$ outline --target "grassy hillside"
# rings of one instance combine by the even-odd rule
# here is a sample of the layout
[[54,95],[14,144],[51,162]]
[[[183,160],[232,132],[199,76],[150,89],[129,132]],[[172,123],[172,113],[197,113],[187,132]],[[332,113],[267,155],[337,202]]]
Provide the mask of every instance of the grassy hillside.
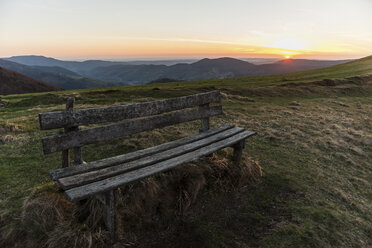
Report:
[[219,79],[200,81],[196,81],[182,84],[183,87],[198,86],[201,84],[204,86],[227,87],[238,87],[255,86],[272,85],[284,82],[293,81],[304,81],[319,80],[329,78],[342,78],[355,76],[367,74],[372,72],[372,55],[364,58],[350,62],[342,64],[324,68],[305,71],[288,73],[267,76],[249,77],[237,78],[223,79]]
[[[121,234],[119,247],[345,247],[372,247],[372,241],[372,166],[372,77],[365,75],[372,73],[372,57],[328,68],[310,71],[262,77],[156,84],[137,86],[4,96],[9,105],[0,109],[0,247],[38,247],[42,244],[51,247],[102,247],[106,237],[101,218],[98,223],[92,223],[92,218],[83,213],[86,208],[98,210],[99,206],[93,199],[82,206],[69,203],[48,176],[47,172],[60,166],[60,154],[44,156],[41,151],[40,138],[55,131],[39,131],[37,114],[41,112],[61,110],[68,95],[74,95],[77,99],[76,108],[84,108],[147,101],[191,94],[218,88],[224,93],[223,105],[225,116],[212,118],[212,127],[228,122],[256,131],[258,135],[248,140],[244,153],[245,161],[238,167],[233,167],[229,162],[230,150],[226,149],[209,158],[182,167],[125,188],[119,204],[118,227]],[[84,160],[90,161],[158,144],[197,132],[200,122],[192,122],[106,143],[102,146],[90,145],[83,150]],[[259,178],[259,171],[246,166],[261,165],[263,175]],[[164,194],[160,185],[169,187],[171,194]]]
[[21,74],[14,71],[8,70],[0,67],[0,94],[6,95],[9,94],[17,94],[37,92],[43,92],[61,90],[61,88],[54,86],[32,78],[26,76]]
[[11,61],[0,59],[0,66],[13,71],[23,74],[27,76],[41,81],[55,86],[61,89],[81,89],[101,87],[106,87],[118,85],[125,85],[125,83],[106,82],[96,79],[88,78],[80,75],[76,73],[63,68],[55,66],[51,67],[45,66],[30,66],[16,63]]

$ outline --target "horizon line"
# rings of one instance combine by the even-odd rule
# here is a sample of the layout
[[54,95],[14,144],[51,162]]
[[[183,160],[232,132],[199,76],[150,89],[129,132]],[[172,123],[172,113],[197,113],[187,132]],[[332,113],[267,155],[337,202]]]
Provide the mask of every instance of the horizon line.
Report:
[[[0,59],[8,59],[14,57],[32,57],[30,56],[50,58],[65,61],[73,61],[80,62],[94,60],[100,60],[116,62],[141,61],[164,61],[187,60],[191,60],[214,59],[224,58],[243,59],[263,59],[261,60],[279,59],[277,60],[289,59],[282,56],[263,57],[259,56],[197,56],[192,56],[188,57],[182,56],[170,56],[148,57],[141,56],[137,57],[124,57],[94,56],[73,57],[69,56],[52,56],[37,54],[21,54],[23,55],[1,56],[0,55]],[[290,57],[290,59],[320,60],[354,60],[364,58],[372,55],[344,57],[330,58],[323,58],[315,56],[309,56],[311,57],[303,56],[294,56],[296,55]]]

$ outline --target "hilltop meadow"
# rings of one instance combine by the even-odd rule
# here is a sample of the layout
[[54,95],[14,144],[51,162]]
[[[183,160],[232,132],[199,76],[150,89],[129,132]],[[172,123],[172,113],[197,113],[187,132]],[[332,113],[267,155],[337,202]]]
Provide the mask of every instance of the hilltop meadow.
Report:
[[[362,59],[330,67],[308,71],[266,76],[116,87],[97,89],[62,91],[4,96],[0,111],[0,247],[105,247],[108,236],[104,228],[99,204],[94,198],[79,206],[68,201],[55,183],[50,180],[48,172],[61,166],[60,154],[42,155],[40,138],[58,131],[39,131],[38,113],[64,110],[67,96],[75,96],[75,108],[87,108],[150,101],[219,89],[223,95],[224,116],[211,118],[211,127],[229,123],[255,131],[257,135],[247,140],[243,162],[237,167],[230,163],[231,149],[227,148],[207,158],[152,177],[121,189],[117,218],[119,233],[119,241],[114,247],[344,247],[372,247],[372,56]],[[89,145],[83,148],[83,160],[90,161],[148,147],[199,132],[200,122],[197,121],[138,134],[98,145]]]

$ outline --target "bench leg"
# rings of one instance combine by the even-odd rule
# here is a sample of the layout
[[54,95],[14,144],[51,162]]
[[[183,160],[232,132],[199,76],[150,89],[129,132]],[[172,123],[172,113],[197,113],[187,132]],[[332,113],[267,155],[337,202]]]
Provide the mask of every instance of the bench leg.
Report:
[[116,242],[116,237],[115,218],[115,190],[111,190],[108,192],[104,193],[104,197],[105,203],[103,204],[104,208],[104,212],[103,215],[105,224],[107,229],[110,233],[110,243],[113,244]]
[[62,168],[65,168],[70,166],[70,152],[67,148],[67,150],[63,150],[62,153]]
[[234,151],[233,156],[233,160],[236,165],[238,165],[240,162],[242,157],[242,153],[245,146],[245,139],[240,141],[234,145],[233,146]]

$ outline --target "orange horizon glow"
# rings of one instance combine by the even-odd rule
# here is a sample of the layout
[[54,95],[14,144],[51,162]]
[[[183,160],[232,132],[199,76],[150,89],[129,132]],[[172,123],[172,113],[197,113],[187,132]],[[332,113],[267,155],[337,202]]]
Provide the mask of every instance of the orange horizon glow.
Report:
[[58,58],[151,58],[183,58],[206,57],[237,57],[284,58],[288,59],[293,57],[298,58],[312,58],[327,59],[350,58],[357,58],[366,56],[369,54],[355,53],[348,51],[337,50],[333,47],[329,49],[324,47],[319,51],[290,49],[290,44],[282,48],[278,47],[252,46],[230,42],[202,41],[171,39],[154,39],[142,38],[131,39],[97,38],[83,41],[67,42],[59,41],[40,43],[19,44],[13,43],[14,48],[2,46],[0,49],[0,57],[7,57],[21,55],[41,55]]
[[27,1],[17,0],[5,0],[0,2],[0,58],[21,55],[39,55],[58,58],[85,58],[89,59],[110,58],[162,58],[231,57],[294,58],[327,59],[348,59],[364,57],[372,54],[372,29],[370,29],[372,1],[366,0],[338,0],[336,6],[332,1],[314,0],[310,2],[302,1],[294,5],[292,0],[251,2],[238,0],[212,2],[195,0],[182,1],[160,0],[124,1],[110,0],[104,1],[90,0],[88,5],[83,1],[70,0],[58,1],[32,0]]

